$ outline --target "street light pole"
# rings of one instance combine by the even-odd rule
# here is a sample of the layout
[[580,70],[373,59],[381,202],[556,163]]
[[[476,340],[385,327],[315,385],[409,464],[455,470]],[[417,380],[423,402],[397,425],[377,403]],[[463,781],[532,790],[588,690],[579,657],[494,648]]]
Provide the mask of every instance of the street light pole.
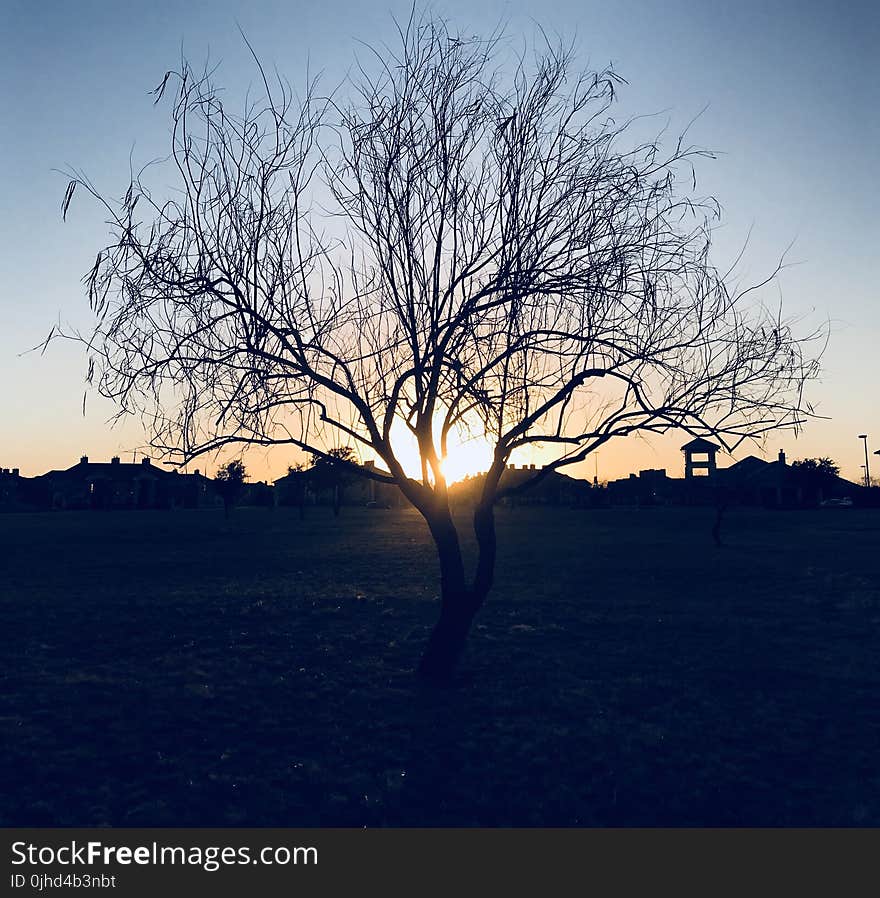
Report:
[[870,474],[869,467],[868,446],[867,442],[868,434],[862,434],[858,437],[863,440],[865,456],[865,484],[866,488],[870,488]]

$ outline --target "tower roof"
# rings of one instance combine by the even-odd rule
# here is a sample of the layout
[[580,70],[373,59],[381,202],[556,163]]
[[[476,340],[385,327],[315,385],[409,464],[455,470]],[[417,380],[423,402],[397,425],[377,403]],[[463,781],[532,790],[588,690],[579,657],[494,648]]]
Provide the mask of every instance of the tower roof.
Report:
[[697,438],[681,446],[681,451],[700,452],[706,452],[713,453],[718,451],[721,447],[709,441],[702,438]]

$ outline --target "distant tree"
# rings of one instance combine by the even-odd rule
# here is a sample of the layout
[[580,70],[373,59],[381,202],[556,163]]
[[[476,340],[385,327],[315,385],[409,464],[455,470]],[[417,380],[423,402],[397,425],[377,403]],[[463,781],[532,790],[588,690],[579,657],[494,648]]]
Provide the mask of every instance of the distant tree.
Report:
[[[375,456],[378,466],[359,473],[397,486],[423,517],[437,546],[441,609],[418,669],[428,679],[448,679],[494,581],[496,555],[495,502],[506,492],[501,480],[511,454],[540,444],[548,457],[543,469],[514,488],[527,489],[613,440],[676,429],[719,440],[727,449],[779,427],[797,427],[812,413],[803,389],[819,370],[809,336],[796,336],[792,322],[751,298],[762,284],[739,285],[709,260],[718,204],[697,194],[693,163],[710,155],[679,138],[666,145],[633,133],[642,126],[611,115],[623,79],[613,70],[581,70],[568,46],[546,44],[529,56],[507,53],[501,39],[458,34],[432,14],[414,15],[399,28],[399,44],[353,66],[349,86],[322,100],[313,85],[298,93],[256,63],[263,89],[236,114],[210,79],[187,64],[165,76],[155,93],[172,93],[170,158],[174,187],[162,196],[139,173],[113,200],[74,170],[61,205],[65,216],[78,185],[101,203],[112,233],[85,278],[97,325],[83,339],[100,392],[149,423],[154,447],[183,462],[227,444],[296,446],[334,468],[326,446],[343,439]],[[489,442],[493,455],[472,516],[478,561],[467,569],[443,467],[451,434],[464,429]],[[404,470],[401,431],[418,444],[420,472]]]
[[824,482],[839,475],[839,466],[831,459],[827,457],[821,457],[819,458],[807,458],[793,462],[791,467],[801,473],[806,475],[812,480],[816,482]]
[[230,511],[242,494],[245,482],[248,477],[245,466],[241,460],[233,460],[223,465],[219,468],[215,477],[215,485],[223,501],[225,517],[229,516]]
[[286,480],[284,488],[288,498],[297,506],[301,521],[305,516],[305,509],[309,486],[309,470],[303,462],[288,466]]
[[326,490],[330,493],[334,516],[338,516],[344,500],[344,492],[345,488],[357,474],[358,465],[352,447],[339,447],[315,456],[311,467],[308,472],[311,485],[317,490]]

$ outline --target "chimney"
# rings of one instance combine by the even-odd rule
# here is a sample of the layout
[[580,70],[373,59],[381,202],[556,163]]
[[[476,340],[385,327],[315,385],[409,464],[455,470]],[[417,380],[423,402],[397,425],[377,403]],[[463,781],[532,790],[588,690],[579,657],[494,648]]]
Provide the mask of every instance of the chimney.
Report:
[[529,466],[529,470],[534,470],[536,469],[536,465],[534,464],[530,464]]
[[18,468],[13,468],[12,470],[12,474],[14,477],[18,477],[20,469]]
[[120,462],[120,457],[118,456],[113,456],[111,459],[111,464],[118,465]]
[[147,457],[146,457],[142,459],[141,464],[144,466],[151,466],[151,459]]
[[200,470],[195,468],[194,473],[197,477],[200,473]]
[[80,457],[80,464],[84,465],[88,464],[89,461],[88,456],[84,455]]
[[786,465],[786,456],[784,450],[780,450],[778,454],[778,461],[782,466]]

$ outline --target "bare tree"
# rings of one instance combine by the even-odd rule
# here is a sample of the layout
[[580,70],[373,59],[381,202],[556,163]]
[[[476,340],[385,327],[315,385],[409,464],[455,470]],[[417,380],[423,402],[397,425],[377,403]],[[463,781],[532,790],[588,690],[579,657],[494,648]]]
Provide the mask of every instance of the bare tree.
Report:
[[[612,70],[579,72],[570,51],[552,45],[508,63],[503,40],[463,37],[435,18],[414,16],[400,31],[398,49],[382,48],[356,70],[346,99],[318,100],[312,87],[298,104],[286,83],[263,76],[264,97],[237,117],[225,108],[207,73],[197,76],[187,64],[165,77],[157,93],[174,84],[172,155],[180,191],[160,203],[137,175],[120,201],[106,201],[84,176],[74,172],[63,205],[65,214],[77,184],[91,191],[107,208],[114,235],[86,279],[99,322],[89,341],[100,392],[118,401],[121,411],[146,414],[156,447],[184,461],[229,443],[290,444],[321,457],[342,441],[378,457],[388,473],[373,468],[368,475],[397,485],[425,519],[439,551],[441,612],[419,666],[422,676],[445,679],[454,670],[473,618],[492,587],[497,552],[493,511],[508,458],[515,450],[538,444],[555,455],[528,483],[582,460],[610,439],[674,428],[717,438],[728,447],[781,426],[798,426],[809,412],[801,391],[818,366],[787,321],[753,301],[753,288],[735,290],[708,257],[716,204],[694,198],[693,161],[708,154],[679,140],[669,148],[632,139],[633,122],[616,123],[609,115],[622,79]],[[470,576],[465,569],[443,469],[450,434],[462,428],[487,439],[495,449],[472,519],[480,555]],[[418,443],[421,473],[404,471],[397,434],[404,425]]]

